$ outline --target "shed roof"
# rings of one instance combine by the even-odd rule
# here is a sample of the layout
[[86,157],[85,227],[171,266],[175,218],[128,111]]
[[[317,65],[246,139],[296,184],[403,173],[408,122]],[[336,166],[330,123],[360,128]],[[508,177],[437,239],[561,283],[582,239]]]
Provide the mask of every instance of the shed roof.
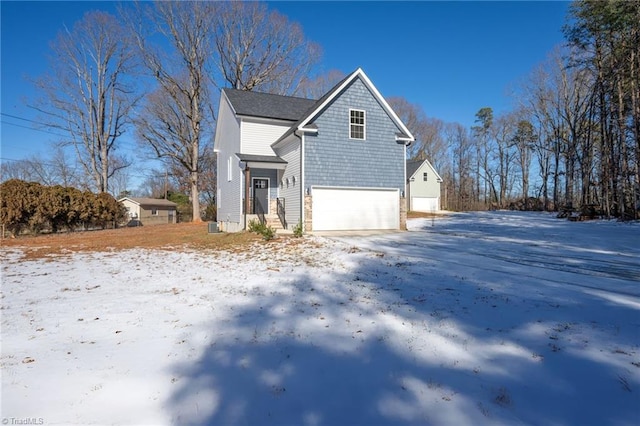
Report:
[[297,121],[303,116],[305,112],[315,105],[316,100],[304,98],[287,96],[225,88],[223,91],[229,100],[237,115],[252,116],[257,117],[279,119],[291,121]]
[[121,202],[125,200],[128,200],[132,202],[141,206],[146,206],[167,207],[175,207],[178,205],[171,201],[163,199],[159,199],[140,197],[126,197],[117,201]]

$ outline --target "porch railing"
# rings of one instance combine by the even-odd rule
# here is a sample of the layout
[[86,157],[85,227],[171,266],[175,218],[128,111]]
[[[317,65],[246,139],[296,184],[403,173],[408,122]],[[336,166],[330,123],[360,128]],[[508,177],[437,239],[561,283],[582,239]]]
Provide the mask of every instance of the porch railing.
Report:
[[287,225],[285,213],[285,199],[283,198],[277,198],[277,214],[280,221],[283,227],[283,228],[287,229]]

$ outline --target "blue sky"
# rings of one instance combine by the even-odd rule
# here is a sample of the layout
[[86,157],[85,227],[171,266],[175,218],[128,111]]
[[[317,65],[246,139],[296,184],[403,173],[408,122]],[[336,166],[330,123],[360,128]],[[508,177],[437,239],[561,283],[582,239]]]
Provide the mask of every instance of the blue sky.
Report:
[[[473,124],[474,114],[483,106],[490,106],[498,113],[511,107],[507,89],[523,78],[558,45],[563,43],[562,29],[569,3],[565,2],[271,2],[270,6],[302,25],[307,37],[323,47],[321,66],[325,71],[337,68],[347,74],[360,66],[384,96],[402,96],[422,106],[428,116],[469,126]],[[36,95],[26,77],[36,77],[45,72],[50,42],[65,25],[70,27],[87,11],[97,9],[114,12],[117,4],[112,2],[2,2],[1,6],[1,149],[0,156],[4,159],[19,159],[38,153],[45,155],[56,136],[42,131],[29,130],[34,124],[26,120],[37,120],[37,113],[26,106],[25,101]],[[125,143],[126,149],[135,152],[135,144],[130,140]]]

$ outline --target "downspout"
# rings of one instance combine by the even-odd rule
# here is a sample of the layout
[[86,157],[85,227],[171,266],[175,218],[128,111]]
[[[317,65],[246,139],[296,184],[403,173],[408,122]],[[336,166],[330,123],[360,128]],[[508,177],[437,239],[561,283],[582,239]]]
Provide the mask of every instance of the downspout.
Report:
[[301,132],[300,137],[301,142],[300,159],[300,177],[301,187],[300,189],[301,193],[300,214],[302,230],[305,231],[305,193],[304,164],[305,136],[304,132]]
[[[404,198],[405,209],[408,213],[409,208],[409,204],[407,204],[407,187],[408,189],[410,185],[408,182],[406,170],[407,158],[406,160],[407,143],[403,144],[403,148],[404,156],[403,154],[404,162],[403,160],[404,175],[404,179],[403,183],[404,187],[401,191],[404,196]],[[405,231],[407,227],[406,222],[406,212],[405,215]],[[399,227],[400,229],[401,227],[401,222]],[[401,212],[401,207],[399,207],[399,208]],[[399,220],[400,222],[400,217]]]
[[249,176],[250,170],[246,162],[245,163],[245,167],[244,171],[245,179],[245,183],[244,188],[245,186],[244,202],[245,200],[244,207],[244,228],[243,228],[246,232],[247,228],[247,215],[249,207]]

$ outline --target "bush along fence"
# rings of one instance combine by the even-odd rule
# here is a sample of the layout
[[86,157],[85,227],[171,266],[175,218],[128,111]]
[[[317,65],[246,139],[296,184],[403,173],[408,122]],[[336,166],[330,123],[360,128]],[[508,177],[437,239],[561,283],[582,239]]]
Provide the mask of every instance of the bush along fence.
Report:
[[108,193],[95,194],[89,191],[82,191],[73,187],[53,186],[44,186],[38,183],[13,179],[0,183],[0,223],[2,227],[2,237],[6,229],[14,237],[26,231],[35,235],[46,231],[54,233],[64,230],[68,231],[111,228],[116,227],[126,219],[126,209]]

